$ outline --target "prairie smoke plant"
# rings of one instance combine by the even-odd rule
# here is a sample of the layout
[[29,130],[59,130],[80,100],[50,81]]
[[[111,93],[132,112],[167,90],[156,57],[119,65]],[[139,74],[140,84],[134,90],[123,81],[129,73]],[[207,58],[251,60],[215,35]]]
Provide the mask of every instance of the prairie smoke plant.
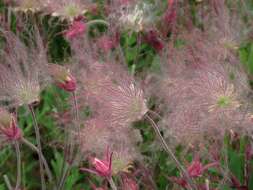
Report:
[[3,31],[3,33],[6,43],[5,49],[2,52],[1,62],[0,66],[1,70],[0,81],[0,95],[3,105],[10,107],[18,108],[20,106],[28,106],[33,118],[34,126],[39,153],[40,172],[41,172],[42,189],[45,189],[45,183],[43,161],[43,156],[41,144],[40,139],[40,134],[38,125],[33,107],[33,103],[40,101],[40,93],[42,89],[46,83],[47,79],[46,74],[46,67],[48,63],[46,52],[41,38],[40,37],[37,29],[35,29],[35,34],[33,38],[31,38],[31,42],[28,47],[22,43],[19,38],[12,33],[7,31]]
[[1,51],[0,68],[0,100],[4,106],[13,107],[18,107],[24,105],[29,105],[40,100],[40,93],[43,88],[46,84],[47,78],[45,74],[45,67],[47,63],[47,58],[45,50],[41,39],[37,33],[36,35],[34,44],[30,44],[30,47],[25,46],[19,39],[16,35],[8,31],[4,31],[3,34],[6,41],[5,49]]
[[209,66],[207,65],[206,69],[202,70],[197,77],[193,82],[192,89],[198,99],[199,103],[204,105],[208,110],[209,112],[228,113],[239,108],[241,104],[240,99],[240,93],[238,93],[236,88],[238,88],[233,81],[233,80],[223,67],[219,65],[215,66]]
[[3,140],[11,141],[15,146],[16,155],[17,159],[17,176],[15,189],[19,189],[21,184],[21,155],[20,151],[19,142],[22,137],[22,133],[20,129],[18,127],[14,115],[5,110],[1,108],[0,111],[0,136],[1,136],[5,139]]

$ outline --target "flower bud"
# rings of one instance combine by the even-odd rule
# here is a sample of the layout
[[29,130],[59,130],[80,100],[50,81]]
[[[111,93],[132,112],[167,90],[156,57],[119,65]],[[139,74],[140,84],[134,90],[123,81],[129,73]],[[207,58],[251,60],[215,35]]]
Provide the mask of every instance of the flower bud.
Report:
[[55,81],[58,87],[64,89],[65,91],[72,92],[76,90],[76,79],[71,75],[69,70],[64,67],[60,65],[54,64],[50,64],[48,68],[50,74]]
[[22,134],[21,130],[17,127],[16,121],[13,115],[5,110],[1,109],[0,110],[0,134],[4,136],[6,139],[11,140],[19,140],[21,138]]
[[91,159],[91,162],[94,168],[94,169],[81,168],[82,171],[86,171],[97,175],[102,177],[109,178],[112,176],[112,152],[109,151],[109,148],[107,148],[105,156],[105,159],[101,160],[95,157]]

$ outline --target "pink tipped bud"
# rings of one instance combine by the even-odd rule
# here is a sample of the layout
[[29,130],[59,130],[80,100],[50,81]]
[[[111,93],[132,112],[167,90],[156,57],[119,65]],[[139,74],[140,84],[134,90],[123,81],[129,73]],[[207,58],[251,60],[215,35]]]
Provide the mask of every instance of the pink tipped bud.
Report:
[[18,140],[22,137],[22,133],[20,129],[17,126],[16,121],[14,116],[5,110],[0,109],[0,134],[1,134],[8,140]]
[[85,171],[96,174],[97,175],[102,177],[109,178],[112,176],[112,151],[110,154],[109,148],[107,148],[106,153],[106,158],[102,160],[101,160],[97,158],[96,157],[91,159],[91,162],[94,168],[95,169],[91,169],[81,168],[82,171]]
[[56,64],[52,64],[47,68],[49,68],[49,72],[52,77],[55,81],[58,87],[59,87],[65,90],[65,91],[72,92],[76,90],[76,79],[71,75],[69,70],[62,66]]
[[73,22],[71,26],[70,26],[68,30],[65,31],[65,35],[68,40],[69,38],[69,40],[77,37],[81,35],[85,32],[86,28],[86,24],[84,22],[77,20]]
[[103,177],[107,177],[111,176],[110,162],[107,161],[109,160],[101,160],[97,158],[93,158],[92,161],[92,163],[95,169],[99,175]]

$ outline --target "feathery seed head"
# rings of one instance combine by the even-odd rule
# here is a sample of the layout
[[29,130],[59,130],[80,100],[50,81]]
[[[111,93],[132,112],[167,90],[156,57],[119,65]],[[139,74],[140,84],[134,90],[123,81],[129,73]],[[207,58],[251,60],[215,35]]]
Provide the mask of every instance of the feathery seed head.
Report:
[[90,1],[87,0],[86,2],[81,0],[48,0],[46,4],[46,6],[52,14],[52,16],[56,16],[67,20],[72,21],[79,16],[83,15],[86,11],[87,12],[89,7]]
[[120,14],[119,21],[122,27],[126,29],[127,30],[129,30],[137,32],[143,31],[145,28],[149,28],[154,21],[155,19],[155,15],[151,14],[154,12],[152,4],[144,3],[139,3],[126,4],[127,6],[123,8]]
[[[235,110],[240,107],[240,103],[238,99],[240,99],[238,94],[233,83],[229,77],[229,73],[226,72],[223,67],[215,66],[218,68],[207,68],[207,70],[202,70],[199,74],[198,78],[192,83],[196,83],[192,86],[193,93],[194,91],[199,99],[201,105],[201,103],[207,105],[208,109],[209,112],[218,111],[228,111]],[[215,69],[220,69],[218,70]]]
[[46,83],[48,79],[46,74],[47,56],[43,46],[42,40],[40,39],[39,34],[36,34],[34,43],[29,44],[30,46],[28,47],[14,34],[5,30],[3,33],[6,41],[5,45],[5,49],[1,52],[0,67],[0,101],[5,104],[2,106],[16,107],[33,103],[39,101],[39,96],[42,89]]
[[140,120],[146,113],[148,109],[146,105],[146,100],[144,97],[143,91],[133,83],[124,83],[121,85],[114,85],[112,89],[108,91],[108,93],[105,97],[106,104],[108,104],[107,108],[111,114],[112,118],[113,121],[120,124],[132,123],[132,122]]

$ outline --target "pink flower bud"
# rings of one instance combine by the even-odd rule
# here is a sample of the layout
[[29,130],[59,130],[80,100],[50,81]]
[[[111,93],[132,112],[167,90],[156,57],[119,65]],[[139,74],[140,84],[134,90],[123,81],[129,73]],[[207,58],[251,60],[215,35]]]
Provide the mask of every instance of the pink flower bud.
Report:
[[77,37],[81,35],[85,32],[86,28],[86,24],[84,22],[77,20],[75,20],[69,28],[69,29],[65,31],[65,35],[67,39],[72,39]]
[[16,121],[13,115],[14,114],[11,114],[5,110],[0,109],[0,134],[2,134],[7,140],[11,140],[11,141],[15,140],[19,140],[22,136],[22,132],[21,131],[18,127],[16,123]]
[[76,90],[76,79],[71,75],[69,70],[64,67],[60,65],[54,64],[50,64],[52,65],[48,65],[48,71],[52,77],[55,81],[57,86],[69,92],[72,92]]
[[97,175],[102,177],[109,178],[112,176],[112,151],[110,154],[109,149],[110,148],[107,148],[106,153],[106,158],[102,160],[101,160],[97,158],[96,157],[91,159],[91,162],[94,168],[95,169],[91,169],[81,168],[82,171],[85,171],[96,174]]
[[72,92],[76,90],[76,81],[74,77],[70,75],[71,76],[68,76],[64,82],[61,82],[57,83],[58,86],[63,89],[69,92]]

